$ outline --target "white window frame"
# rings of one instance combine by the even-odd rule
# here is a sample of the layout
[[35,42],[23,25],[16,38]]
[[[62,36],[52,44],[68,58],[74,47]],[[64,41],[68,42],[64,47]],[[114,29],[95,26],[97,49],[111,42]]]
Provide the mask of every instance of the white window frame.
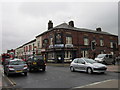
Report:
[[88,38],[84,38],[84,45],[89,45],[89,39]]
[[72,44],[72,37],[71,36],[67,36],[66,39],[66,44]]
[[110,42],[110,48],[113,48],[113,42]]
[[100,39],[100,46],[104,46],[104,42],[103,39]]

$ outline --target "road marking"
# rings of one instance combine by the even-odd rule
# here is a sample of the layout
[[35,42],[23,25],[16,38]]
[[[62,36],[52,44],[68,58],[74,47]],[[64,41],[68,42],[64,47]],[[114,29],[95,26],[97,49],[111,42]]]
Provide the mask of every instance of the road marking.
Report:
[[78,88],[82,88],[90,86],[95,85],[102,83],[109,82],[107,81],[117,80],[115,79],[112,79],[108,80],[97,82],[90,84],[82,86],[72,88],[74,89]]
[[9,79],[5,74],[4,76],[4,71],[2,66],[0,66],[1,69],[0,70],[2,74],[3,78],[7,79],[13,87],[14,86],[17,84],[11,79]]
[[16,84],[13,80],[8,78],[8,77],[4,75],[5,78],[10,82],[12,86],[15,86]]

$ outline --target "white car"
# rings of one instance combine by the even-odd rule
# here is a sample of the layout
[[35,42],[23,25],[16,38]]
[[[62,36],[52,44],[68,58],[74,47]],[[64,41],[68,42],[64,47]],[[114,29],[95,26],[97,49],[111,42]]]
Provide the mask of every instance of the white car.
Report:
[[77,58],[73,60],[70,65],[70,69],[72,72],[75,71],[82,71],[86,72],[90,74],[94,72],[100,73],[104,73],[107,69],[107,66],[103,64],[99,63],[98,64],[95,60],[86,58]]
[[96,61],[100,63],[107,64],[114,64],[115,62],[113,56],[114,55],[108,54],[100,54],[95,58],[95,62]]

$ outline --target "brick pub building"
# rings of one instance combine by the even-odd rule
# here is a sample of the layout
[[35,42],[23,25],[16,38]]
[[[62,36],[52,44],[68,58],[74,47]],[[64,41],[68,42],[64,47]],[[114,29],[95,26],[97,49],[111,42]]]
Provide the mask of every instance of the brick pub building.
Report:
[[[74,27],[74,23],[75,22],[71,21],[67,24],[68,23],[63,23],[55,27],[53,27],[53,23],[54,22],[50,21],[48,23],[48,30],[45,32],[37,36],[36,35],[37,54],[43,54],[47,62],[52,62],[59,63],[70,62],[75,58],[80,57],[84,57],[95,58],[96,56],[97,55],[101,53],[105,53],[118,54],[118,36],[111,34],[107,32],[105,32],[100,28],[96,28],[96,30],[92,30],[83,28],[80,28]],[[39,44],[41,43],[42,45]]]

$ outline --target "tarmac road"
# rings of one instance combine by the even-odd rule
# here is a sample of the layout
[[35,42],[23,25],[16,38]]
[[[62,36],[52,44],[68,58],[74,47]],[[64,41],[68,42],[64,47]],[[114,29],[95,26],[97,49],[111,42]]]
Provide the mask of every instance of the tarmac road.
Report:
[[71,88],[78,87],[94,83],[103,81],[107,80],[116,79],[114,80],[118,79],[118,73],[112,72],[107,71],[105,74],[99,74],[93,73],[95,74],[89,74],[82,72],[71,72],[69,69],[69,67],[63,67],[51,66],[47,66],[47,68],[46,72],[36,72],[28,73],[28,76],[25,76],[20,74],[16,74],[9,77],[9,79],[13,80],[16,84],[15,88],[69,88],[69,89]]

